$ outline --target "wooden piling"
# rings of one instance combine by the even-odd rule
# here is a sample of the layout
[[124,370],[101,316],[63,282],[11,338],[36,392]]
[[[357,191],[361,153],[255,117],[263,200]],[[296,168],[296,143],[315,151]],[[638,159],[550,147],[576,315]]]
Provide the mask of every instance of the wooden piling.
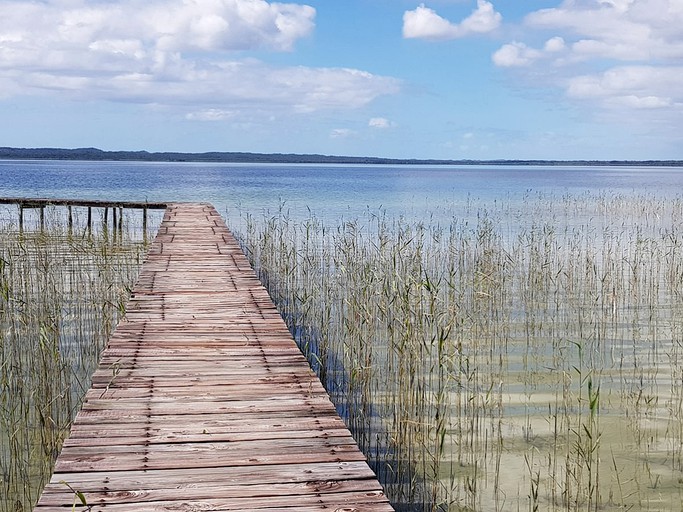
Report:
[[117,230],[121,235],[123,231],[124,209],[141,209],[143,213],[143,228],[147,229],[147,210],[154,209],[164,209],[168,206],[166,202],[115,201],[84,199],[40,198],[12,197],[0,197],[0,204],[14,204],[18,206],[19,228],[21,232],[25,227],[24,209],[39,209],[40,226],[43,230],[45,226],[45,207],[50,206],[66,206],[68,218],[67,222],[70,230],[73,226],[72,206],[87,208],[87,220],[86,225],[88,232],[92,232],[93,214],[92,208],[104,208],[103,221],[103,227],[108,228],[108,209],[117,210],[113,212],[114,221],[112,225],[112,230]]

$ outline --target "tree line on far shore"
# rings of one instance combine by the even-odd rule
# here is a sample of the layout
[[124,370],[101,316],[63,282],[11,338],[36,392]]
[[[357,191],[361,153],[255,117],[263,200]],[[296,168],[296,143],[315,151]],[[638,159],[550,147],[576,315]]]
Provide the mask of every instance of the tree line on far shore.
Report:
[[601,165],[636,166],[683,166],[683,161],[677,160],[520,160],[513,159],[483,160],[462,159],[458,160],[430,159],[401,159],[377,157],[347,156],[311,154],[256,153],[244,152],[209,152],[199,153],[128,151],[106,151],[96,148],[78,148],[74,149],[54,148],[22,148],[0,147],[0,159],[45,160],[114,161],[181,162],[234,163],[262,163],[267,164],[276,163],[343,164],[440,165],[572,165],[580,166]]

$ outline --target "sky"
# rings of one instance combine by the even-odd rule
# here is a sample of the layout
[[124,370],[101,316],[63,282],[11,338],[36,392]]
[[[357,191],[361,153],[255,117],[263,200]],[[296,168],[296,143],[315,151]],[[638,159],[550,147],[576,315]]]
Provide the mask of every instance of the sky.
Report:
[[263,0],[0,0],[0,147],[96,147],[107,150],[179,151],[184,152],[233,151],[449,159],[577,159],[604,160],[683,159],[683,0],[323,0],[270,2]]

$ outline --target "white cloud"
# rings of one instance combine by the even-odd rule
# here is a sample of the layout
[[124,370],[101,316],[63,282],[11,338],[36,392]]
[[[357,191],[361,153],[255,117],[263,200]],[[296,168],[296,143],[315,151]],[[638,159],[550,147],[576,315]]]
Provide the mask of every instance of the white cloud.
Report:
[[377,129],[386,129],[391,127],[394,125],[388,119],[380,117],[370,118],[368,125],[369,127]]
[[594,100],[607,100],[611,106],[623,106],[641,109],[652,109],[678,107],[683,107],[683,66],[671,67],[667,68],[650,66],[618,66],[600,74],[578,76],[570,80],[567,90],[568,96],[579,99]]
[[234,118],[236,114],[232,111],[223,110],[219,109],[206,109],[201,111],[191,112],[186,115],[186,119],[190,120],[205,121],[221,121],[229,119]]
[[290,50],[297,40],[310,34],[314,27],[315,9],[305,5],[269,3],[263,0],[198,0],[185,2],[181,0],[152,0],[145,2],[134,0],[118,0],[102,2],[48,0],[40,3],[23,0],[0,0],[0,68],[65,70],[82,69],[105,71],[121,68],[130,63],[154,68],[173,56],[195,52],[214,52],[219,54],[241,50],[263,48],[278,51]]
[[75,98],[185,106],[193,119],[225,119],[230,111],[261,106],[293,112],[310,112],[323,109],[342,109],[363,106],[380,95],[397,93],[401,85],[398,80],[352,69],[339,68],[277,67],[238,55],[244,50],[290,51],[298,40],[310,34],[314,29],[315,10],[307,5],[248,0],[110,0],[103,2],[80,0],[48,0],[40,2],[25,0],[0,0],[0,97],[16,94],[62,94]]
[[599,0],[600,4],[609,6],[615,8],[619,12],[625,12],[634,1],[635,0]]
[[585,2],[565,1],[561,7],[537,11],[527,16],[525,24],[530,28],[566,32],[568,38],[575,39],[572,48],[576,59],[609,58],[619,60],[633,61],[663,58],[683,58],[683,33],[680,29],[683,24],[683,3],[679,0],[593,0]]
[[501,67],[518,67],[522,76],[533,79],[533,86],[555,87],[563,91],[568,100],[590,106],[595,113],[609,113],[609,118],[620,122],[639,119],[657,126],[680,129],[680,117],[683,112],[683,29],[683,0],[564,0],[559,7],[539,10],[528,15],[524,21],[525,35],[531,42],[552,35],[540,48],[527,47],[527,42],[515,41],[504,45],[492,55],[494,63]]
[[544,51],[550,53],[556,53],[565,50],[566,47],[564,39],[562,37],[556,36],[546,41],[544,45]]
[[500,26],[502,18],[501,14],[496,11],[490,2],[483,0],[477,0],[477,8],[471,15],[459,23],[455,24],[440,16],[433,10],[422,4],[412,11],[405,11],[403,18],[403,38],[418,38],[436,40],[454,39],[476,34],[491,32]]
[[542,50],[529,47],[525,43],[516,41],[504,45],[492,55],[492,60],[497,66],[504,67],[527,67],[542,59],[551,57],[556,58],[561,54],[565,53],[567,49],[563,37],[555,36],[545,42],[543,46]]
[[530,48],[526,44],[519,42],[513,42],[503,46],[493,54],[493,60],[496,65],[502,67],[520,67],[529,65],[539,58],[542,54],[540,51]]
[[330,134],[330,137],[334,139],[345,139],[352,138],[358,134],[354,130],[343,128],[339,128],[337,129],[333,129]]
[[618,106],[618,105],[635,109],[644,109],[648,110],[669,108],[677,106],[680,111],[681,103],[675,105],[670,98],[661,98],[654,96],[641,97],[633,95],[624,95],[626,96],[615,97],[610,100],[614,106]]

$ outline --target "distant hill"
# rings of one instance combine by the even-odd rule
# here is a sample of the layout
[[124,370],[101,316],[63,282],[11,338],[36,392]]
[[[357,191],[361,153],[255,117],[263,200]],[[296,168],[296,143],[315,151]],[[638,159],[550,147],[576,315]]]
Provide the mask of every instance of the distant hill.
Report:
[[110,161],[182,162],[233,163],[284,163],[339,164],[444,165],[577,165],[662,166],[683,166],[683,160],[648,160],[640,161],[618,160],[603,161],[593,160],[452,160],[426,159],[399,159],[376,157],[364,157],[306,154],[227,152],[186,153],[176,152],[118,151],[105,151],[95,148],[64,149],[60,148],[22,148],[0,147],[0,159],[43,160]]

